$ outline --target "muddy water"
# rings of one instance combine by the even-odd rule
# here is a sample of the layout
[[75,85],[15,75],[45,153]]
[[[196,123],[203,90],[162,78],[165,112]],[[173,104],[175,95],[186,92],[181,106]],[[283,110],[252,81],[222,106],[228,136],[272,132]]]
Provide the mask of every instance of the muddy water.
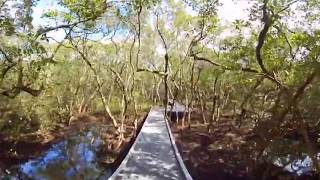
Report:
[[111,170],[99,165],[97,154],[103,147],[103,142],[100,137],[99,129],[96,126],[83,131],[55,144],[53,144],[51,148],[40,157],[30,160],[22,164],[12,168],[7,172],[11,175],[0,177],[0,179],[23,179],[46,180],[53,180],[60,179],[58,180],[71,179],[105,179],[112,174]]

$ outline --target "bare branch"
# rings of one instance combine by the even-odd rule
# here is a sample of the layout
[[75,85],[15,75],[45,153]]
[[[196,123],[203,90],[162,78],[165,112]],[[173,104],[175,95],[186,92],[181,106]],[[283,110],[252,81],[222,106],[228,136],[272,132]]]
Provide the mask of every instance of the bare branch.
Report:
[[140,17],[142,12],[143,6],[141,4],[140,2],[140,4],[137,17],[138,21],[138,30],[137,34],[138,40],[138,50],[136,54],[136,67],[139,67],[139,57],[141,49],[141,21]]
[[13,63],[9,65],[3,70],[3,72],[1,74],[1,78],[4,79],[6,75],[9,71],[11,69],[16,66],[17,63]]
[[12,63],[13,62],[10,56],[0,47],[0,51],[3,55],[4,57],[7,61]]
[[295,3],[299,2],[301,0],[294,0],[286,4],[284,8],[278,11],[276,14],[278,14],[288,9],[289,8],[291,8],[289,7]]
[[253,69],[249,68],[244,68],[238,69],[230,67],[220,64],[216,62],[214,62],[209,59],[204,57],[200,57],[194,54],[190,56],[194,57],[194,60],[202,61],[210,63],[211,65],[220,67],[224,70],[234,70],[232,71],[240,70],[246,72],[255,73],[259,73],[258,70]]
[[295,54],[293,53],[293,49],[291,44],[288,38],[284,32],[283,34],[285,39],[289,47],[289,52],[292,60],[296,59],[295,58]]
[[317,74],[318,73],[314,72],[310,74],[305,81],[298,89],[295,94],[293,98],[294,103],[302,96],[305,90],[308,86],[313,81]]
[[19,74],[16,86],[8,90],[1,92],[0,94],[8,97],[13,99],[14,98],[18,95],[23,91],[28,93],[32,95],[33,96],[39,96],[44,89],[44,87],[45,86],[41,85],[40,89],[33,89],[27,86],[29,85],[23,85],[23,74],[22,67],[20,67]]
[[268,70],[265,68],[262,57],[261,53],[268,31],[272,24],[272,20],[268,13],[267,8],[267,6],[268,0],[264,0],[263,10],[263,14],[262,21],[264,23],[264,27],[263,28],[259,34],[258,41],[258,43],[256,47],[256,58],[259,65],[262,71],[266,74],[270,74]]
[[73,28],[78,25],[82,23],[88,22],[89,21],[94,20],[97,18],[92,18],[94,17],[78,21],[73,23],[60,25],[58,26],[53,27],[49,27],[42,29],[44,28],[39,29],[36,35],[36,39],[37,38],[42,35],[51,31],[57,30],[60,29],[71,28],[69,29]]
[[164,103],[166,108],[165,109],[165,116],[167,116],[167,108],[169,96],[168,95],[168,89],[169,91],[168,82],[168,76],[169,62],[168,47],[163,35],[161,31],[160,32],[159,23],[159,16],[160,15],[156,14],[157,21],[156,22],[156,28],[159,35],[162,41],[163,45],[165,49],[165,54],[164,58],[165,60],[164,78],[165,92],[165,96]]
[[167,73],[157,70],[153,70],[147,69],[139,68],[138,67],[137,72],[148,72],[162,76],[163,76]]
[[0,6],[0,10],[3,8],[8,0],[4,0],[1,4]]

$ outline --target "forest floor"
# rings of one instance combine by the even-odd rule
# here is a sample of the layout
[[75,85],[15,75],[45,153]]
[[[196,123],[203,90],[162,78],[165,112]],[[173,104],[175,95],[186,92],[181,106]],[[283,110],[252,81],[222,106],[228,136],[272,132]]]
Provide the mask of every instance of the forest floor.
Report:
[[[17,165],[37,157],[50,148],[53,144],[61,141],[73,134],[83,131],[88,127],[92,127],[96,126],[99,127],[103,126],[100,136],[105,143],[105,147],[99,153],[99,163],[113,167],[116,167],[122,157],[130,147],[133,141],[136,132],[133,119],[129,119],[125,121],[125,128],[124,138],[119,144],[119,135],[116,129],[112,126],[111,119],[106,116],[106,114],[99,112],[79,115],[70,125],[61,126],[55,130],[50,131],[46,133],[32,133],[20,135],[19,137],[14,139],[0,133],[0,172],[14,165]],[[145,114],[141,113],[138,117],[142,117],[138,121],[138,128],[141,126],[144,119]]]
[[[232,117],[221,117],[218,122],[215,122],[211,132],[208,132],[207,125],[204,125],[201,113],[193,112],[191,118],[191,126],[186,128],[182,128],[179,126],[172,124],[172,128],[177,144],[178,148],[191,175],[196,180],[207,180],[212,179],[219,180],[246,179],[250,180],[263,179],[277,180],[300,179],[318,179],[317,175],[305,175],[297,176],[296,174],[283,170],[284,169],[271,163],[257,163],[251,157],[257,152],[251,145],[253,144],[251,138],[253,134],[252,127],[248,126],[244,126],[240,128],[235,126]],[[209,114],[207,114],[205,119],[209,120]]]

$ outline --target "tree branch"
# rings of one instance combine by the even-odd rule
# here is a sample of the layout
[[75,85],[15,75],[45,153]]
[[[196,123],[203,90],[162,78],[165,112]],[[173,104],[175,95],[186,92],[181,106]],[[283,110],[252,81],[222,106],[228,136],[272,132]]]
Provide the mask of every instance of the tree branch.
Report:
[[21,68],[20,67],[19,75],[16,86],[8,90],[1,92],[0,94],[8,97],[13,99],[14,98],[21,93],[21,91],[27,92],[33,96],[39,96],[42,91],[43,89],[44,91],[44,87],[45,86],[41,85],[40,89],[33,89],[29,87],[28,86],[23,84],[23,73]]
[[286,6],[282,9],[277,12],[277,14],[278,14],[286,10],[293,4],[301,0],[294,0],[286,4]]
[[42,35],[51,31],[61,29],[68,28],[72,28],[78,25],[79,24],[83,23],[93,20],[97,19],[95,18],[97,17],[92,17],[90,18],[78,21],[73,23],[60,25],[58,26],[53,27],[41,28],[37,31],[36,38],[37,38]]
[[270,74],[268,70],[265,68],[262,57],[261,53],[268,31],[272,24],[272,20],[267,11],[267,6],[268,0],[264,0],[263,10],[263,14],[262,21],[264,23],[264,27],[263,28],[259,34],[258,39],[258,43],[256,47],[256,59],[262,71],[266,74]]
[[157,13],[156,18],[157,16],[156,27],[157,31],[162,41],[163,45],[165,49],[165,57],[164,55],[165,62],[164,77],[165,93],[165,97],[164,101],[165,107],[165,118],[167,115],[167,109],[169,96],[168,95],[168,89],[169,91],[168,82],[168,76],[169,62],[168,47],[163,35],[160,30],[159,25],[159,16]]
[[7,2],[9,0],[5,0],[1,3],[0,7],[0,11],[2,9]]
[[12,60],[6,52],[0,47],[0,51],[3,55],[4,57],[7,61],[12,63],[13,61]]
[[240,70],[246,72],[255,73],[259,73],[258,70],[253,69],[249,68],[245,68],[237,69],[223,65],[216,62],[211,61],[211,60],[204,57],[200,57],[194,54],[190,55],[195,58],[194,59],[194,60],[203,61],[210,63],[211,65],[220,67],[224,70],[231,70],[229,71],[234,70],[232,71]]
[[138,67],[137,72],[148,72],[162,76],[163,76],[167,73],[157,70],[152,70],[143,68],[139,68]]

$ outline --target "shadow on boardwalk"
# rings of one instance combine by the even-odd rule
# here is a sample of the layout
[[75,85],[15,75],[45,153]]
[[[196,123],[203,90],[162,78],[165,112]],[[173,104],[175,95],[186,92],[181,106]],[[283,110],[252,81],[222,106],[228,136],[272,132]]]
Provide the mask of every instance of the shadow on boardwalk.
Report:
[[151,179],[164,179],[173,180],[186,179],[185,172],[181,168],[179,163],[176,157],[170,137],[168,128],[164,119],[164,108],[153,108],[150,112],[141,131],[132,147],[124,160],[116,171],[110,179]]

